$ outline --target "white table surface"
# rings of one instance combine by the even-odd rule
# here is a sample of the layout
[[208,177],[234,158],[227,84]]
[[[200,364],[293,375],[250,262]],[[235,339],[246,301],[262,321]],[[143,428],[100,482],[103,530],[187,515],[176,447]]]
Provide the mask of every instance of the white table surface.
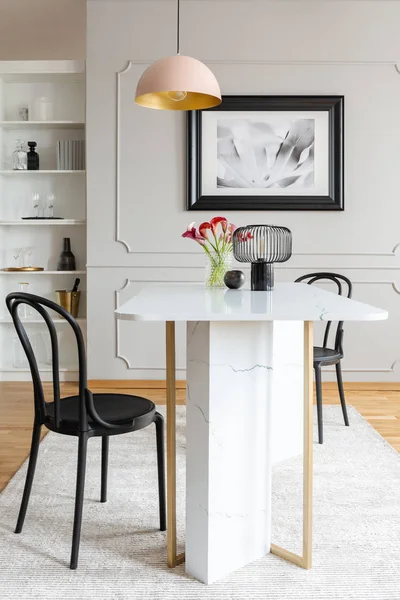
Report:
[[271,321],[276,320],[321,321],[369,321],[384,320],[388,318],[388,311],[354,300],[345,298],[316,286],[302,283],[278,283],[272,292],[251,291],[247,289],[235,290],[206,288],[201,284],[149,285],[115,311],[117,319],[140,321]]

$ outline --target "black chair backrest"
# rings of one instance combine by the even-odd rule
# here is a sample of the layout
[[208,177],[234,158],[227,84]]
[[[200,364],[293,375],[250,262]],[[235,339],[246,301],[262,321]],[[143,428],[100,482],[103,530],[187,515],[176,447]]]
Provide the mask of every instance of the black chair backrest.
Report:
[[40,314],[47,326],[51,342],[52,364],[54,411],[54,416],[57,426],[59,426],[61,417],[60,410],[60,388],[58,339],[55,326],[51,317],[45,307],[57,313],[69,323],[74,333],[77,343],[79,371],[79,404],[80,430],[87,430],[87,419],[86,400],[88,392],[87,387],[87,374],[86,355],[83,335],[77,321],[63,308],[50,300],[31,294],[14,292],[9,294],[6,298],[6,304],[11,316],[16,330],[28,360],[32,377],[34,390],[35,423],[44,423],[47,416],[46,405],[40,373],[35,355],[24,325],[18,314],[18,308],[22,303],[29,306]]
[[[352,282],[346,277],[337,273],[323,272],[318,272],[305,275],[298,278],[296,282],[305,282],[310,285],[318,281],[325,280],[331,281],[336,284],[339,295],[344,296],[348,298],[352,298]],[[335,343],[334,348],[343,355],[343,348],[342,346],[344,329],[343,328],[343,321],[338,322],[335,338]],[[331,322],[328,322],[325,331],[323,342],[323,346],[324,348],[328,347],[328,342],[331,325]],[[345,283],[345,289],[343,289],[344,285]]]

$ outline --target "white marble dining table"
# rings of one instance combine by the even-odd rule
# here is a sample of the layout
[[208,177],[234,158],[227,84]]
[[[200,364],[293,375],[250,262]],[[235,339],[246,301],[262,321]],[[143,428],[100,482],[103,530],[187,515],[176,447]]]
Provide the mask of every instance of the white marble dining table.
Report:
[[[313,338],[313,321],[372,321],[388,319],[387,311],[302,283],[278,283],[272,291],[212,289],[197,284],[149,285],[115,311],[118,319],[136,321],[158,321],[166,323],[167,435],[168,548],[166,557],[171,568],[185,560],[186,572],[205,583],[211,583],[270,552],[303,568],[311,569],[312,559]],[[298,555],[280,546],[278,540],[271,540],[271,471],[273,465],[303,453],[303,532],[302,553]],[[185,553],[177,554],[176,537],[175,321],[187,323],[186,356],[187,405],[186,437],[186,520]]]

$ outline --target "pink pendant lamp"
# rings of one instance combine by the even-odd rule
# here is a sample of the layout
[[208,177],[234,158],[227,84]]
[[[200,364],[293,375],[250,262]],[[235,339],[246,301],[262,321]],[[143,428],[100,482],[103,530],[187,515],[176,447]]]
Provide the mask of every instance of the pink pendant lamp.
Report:
[[195,110],[213,107],[221,103],[221,93],[218,82],[209,68],[197,59],[179,54],[180,22],[180,0],[177,0],[177,56],[171,56],[157,60],[142,74],[137,86],[135,101],[139,105],[154,109],[167,110]]

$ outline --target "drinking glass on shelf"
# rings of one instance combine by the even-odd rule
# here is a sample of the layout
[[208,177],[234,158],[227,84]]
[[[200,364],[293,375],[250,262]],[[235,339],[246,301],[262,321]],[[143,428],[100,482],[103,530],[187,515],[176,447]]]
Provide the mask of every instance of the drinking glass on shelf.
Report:
[[26,248],[21,248],[17,250],[17,254],[13,256],[16,262],[16,267],[21,268],[26,266],[30,266],[25,264],[26,260],[26,257],[30,257],[32,254],[32,248],[28,247],[24,247]]
[[28,361],[27,359],[21,343],[17,335],[15,335],[13,339],[13,367],[18,369],[27,368],[29,367]]
[[22,254],[23,250],[22,248],[16,250],[16,254],[13,255],[14,261],[15,259],[15,265],[13,265],[17,268],[19,268],[23,266],[23,261]]
[[[31,266],[31,261],[29,257],[33,256],[32,255],[32,250],[34,250],[30,247],[26,247],[22,249],[23,257],[23,266]],[[25,263],[28,262],[28,264]]]
[[47,196],[48,217],[49,218],[54,218],[54,210],[55,194],[53,193],[49,193]]
[[[31,316],[31,310],[29,306],[25,304],[21,304],[19,308],[19,315],[21,319],[29,319]],[[29,283],[27,282],[19,282],[20,292],[24,293],[28,293]]]
[[34,218],[39,218],[39,212],[40,198],[40,194],[35,192],[33,193],[32,194],[32,204],[34,211]]

